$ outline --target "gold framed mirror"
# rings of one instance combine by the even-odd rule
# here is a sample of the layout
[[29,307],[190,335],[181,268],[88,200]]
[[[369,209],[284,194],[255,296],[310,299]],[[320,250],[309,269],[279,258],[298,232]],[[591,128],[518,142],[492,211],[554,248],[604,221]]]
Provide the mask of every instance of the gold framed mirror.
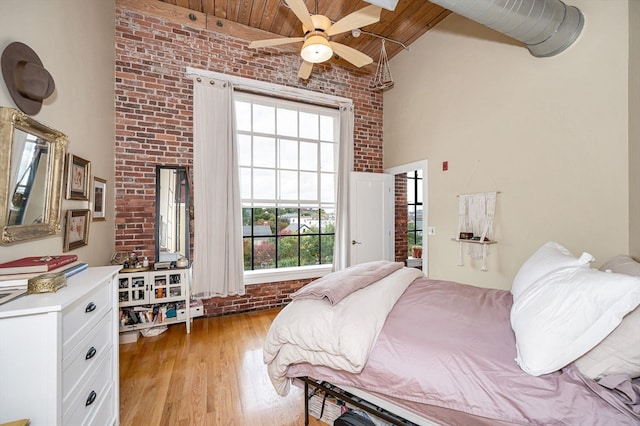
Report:
[[0,243],[7,244],[54,235],[61,233],[61,206],[64,175],[64,160],[68,141],[66,135],[39,122],[14,108],[0,107],[0,224],[2,231]]

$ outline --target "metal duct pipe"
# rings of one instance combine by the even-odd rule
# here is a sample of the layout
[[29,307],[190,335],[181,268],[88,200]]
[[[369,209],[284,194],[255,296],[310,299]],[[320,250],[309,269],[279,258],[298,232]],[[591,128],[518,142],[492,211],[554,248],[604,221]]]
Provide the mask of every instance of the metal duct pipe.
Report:
[[524,43],[532,55],[538,57],[547,57],[556,55],[568,48],[578,37],[584,25],[584,18],[580,10],[573,6],[567,6],[560,0],[429,0],[432,2],[463,16],[482,24]]

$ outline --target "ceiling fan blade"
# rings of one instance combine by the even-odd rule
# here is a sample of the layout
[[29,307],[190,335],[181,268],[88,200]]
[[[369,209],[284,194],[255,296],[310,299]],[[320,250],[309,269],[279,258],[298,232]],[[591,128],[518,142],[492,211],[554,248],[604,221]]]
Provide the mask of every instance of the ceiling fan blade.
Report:
[[304,41],[304,37],[292,37],[290,38],[284,38],[268,39],[253,41],[249,44],[249,48],[257,48],[275,46],[292,43]]
[[312,20],[308,10],[303,0],[285,0],[285,2],[290,8],[302,23],[307,29],[314,29],[315,27]]
[[330,36],[349,31],[375,23],[379,21],[382,9],[380,7],[373,5],[369,5],[346,16],[336,22],[330,27],[327,29],[326,33]]
[[303,61],[301,65],[299,70],[298,77],[305,80],[309,78],[312,70],[313,64],[313,63],[305,61]]
[[361,67],[369,64],[373,62],[372,58],[361,52],[348,46],[335,42],[330,42],[334,52],[344,59],[356,66]]

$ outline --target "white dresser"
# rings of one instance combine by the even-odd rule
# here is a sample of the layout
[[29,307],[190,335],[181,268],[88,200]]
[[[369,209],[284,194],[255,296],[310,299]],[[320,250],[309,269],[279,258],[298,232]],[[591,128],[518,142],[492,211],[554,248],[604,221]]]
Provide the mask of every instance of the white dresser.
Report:
[[92,267],[68,279],[66,286],[53,293],[27,295],[0,306],[0,423],[25,418],[31,419],[31,426],[78,425],[115,425],[119,424],[118,314],[116,285],[119,266]]

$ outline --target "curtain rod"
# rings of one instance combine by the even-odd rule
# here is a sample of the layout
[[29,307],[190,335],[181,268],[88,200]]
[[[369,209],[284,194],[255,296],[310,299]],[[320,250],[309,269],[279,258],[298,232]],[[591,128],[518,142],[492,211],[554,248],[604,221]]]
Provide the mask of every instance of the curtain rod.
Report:
[[[486,193],[495,192],[497,194],[501,194],[501,191],[486,191],[488,192],[484,192],[472,193],[470,194]],[[471,195],[469,194],[459,194],[457,195],[456,196],[456,197],[460,197],[462,195]]]
[[322,103],[325,105],[339,106],[344,104],[353,105],[352,99],[340,97],[298,88],[261,81],[205,70],[187,67],[186,72],[187,76],[191,78],[196,77],[210,78],[216,80],[228,81],[236,88],[247,91],[255,92],[282,97],[287,95],[294,99],[301,99],[316,103]]

